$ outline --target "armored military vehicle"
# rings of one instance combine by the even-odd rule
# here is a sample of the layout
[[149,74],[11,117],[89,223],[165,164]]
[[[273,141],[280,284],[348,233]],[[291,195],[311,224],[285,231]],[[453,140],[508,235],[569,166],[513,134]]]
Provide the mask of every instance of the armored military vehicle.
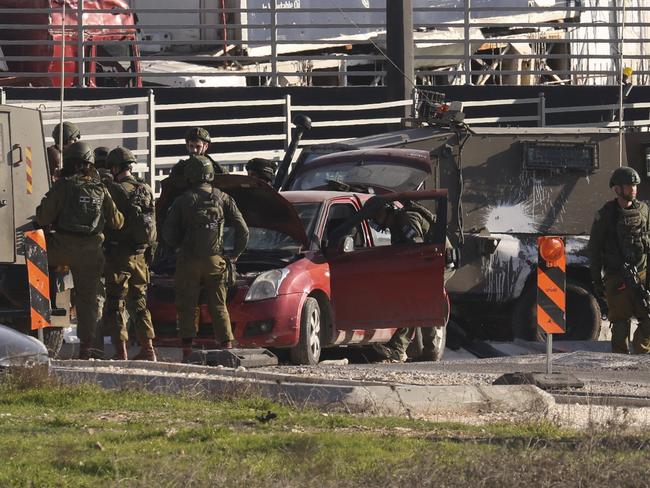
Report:
[[[307,165],[317,155],[335,151],[369,148],[400,148],[423,149],[430,153],[433,166],[432,176],[425,183],[425,188],[446,188],[449,192],[449,238],[461,251],[461,266],[446,286],[452,303],[452,318],[474,337],[508,340],[515,337],[531,340],[544,338],[536,324],[535,313],[536,299],[537,237],[541,235],[565,236],[567,253],[567,331],[559,339],[583,340],[597,338],[600,331],[602,310],[591,286],[586,249],[595,212],[613,195],[608,185],[610,174],[619,164],[619,160],[636,168],[644,179],[639,189],[640,198],[647,198],[646,178],[650,178],[650,156],[650,132],[628,132],[621,139],[616,130],[591,128],[470,128],[462,123],[462,117],[449,114],[441,120],[411,121],[412,127],[399,131],[346,141],[333,147],[319,146],[304,150],[296,165]],[[295,189],[290,175],[284,187]],[[622,158],[618,153],[622,144]]]
[[[50,176],[47,162],[40,111],[0,104],[0,230],[0,314],[0,322],[24,332],[30,332],[30,294],[25,253],[25,231],[35,230],[33,222],[36,207],[50,187]],[[59,273],[53,272],[50,277],[50,295],[60,308],[50,309],[52,326],[44,329],[44,339],[51,353],[56,354],[61,347],[63,336],[61,327],[69,323],[67,315],[68,308],[62,304],[69,303],[69,291],[65,291],[65,283],[72,284]]]

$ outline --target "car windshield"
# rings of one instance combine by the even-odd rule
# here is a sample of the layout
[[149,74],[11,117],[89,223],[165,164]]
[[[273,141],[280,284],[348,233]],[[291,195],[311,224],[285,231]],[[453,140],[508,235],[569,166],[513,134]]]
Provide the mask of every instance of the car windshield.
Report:
[[292,186],[292,190],[308,190],[328,187],[328,181],[331,180],[351,185],[362,185],[372,188],[383,188],[395,191],[406,191],[415,189],[427,176],[426,172],[412,167],[382,162],[363,161],[363,163],[353,162],[330,165],[320,168],[312,168],[297,176]]
[[[249,227],[250,234],[247,247],[247,251],[286,251],[296,252],[301,248],[302,244],[288,235],[275,230],[258,227]],[[318,202],[310,203],[295,203],[294,206],[305,230],[307,235],[310,236],[315,225],[320,206]],[[224,231],[224,247],[225,251],[232,250],[233,246],[234,233],[232,228],[226,227]]]

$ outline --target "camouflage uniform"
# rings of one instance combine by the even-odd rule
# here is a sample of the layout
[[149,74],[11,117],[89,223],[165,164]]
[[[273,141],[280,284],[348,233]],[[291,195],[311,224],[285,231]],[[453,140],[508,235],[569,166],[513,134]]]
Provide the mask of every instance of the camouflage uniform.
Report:
[[[136,245],[130,235],[130,229],[125,226],[122,231],[108,232],[106,246],[106,265],[104,273],[106,286],[106,301],[103,320],[106,328],[111,331],[113,344],[121,345],[129,340],[126,311],[127,303],[130,317],[135,330],[135,335],[144,351],[133,359],[141,359],[156,360],[151,346],[150,355],[145,354],[149,348],[149,343],[155,336],[150,313],[147,307],[147,289],[150,277],[148,265],[145,256],[148,246]],[[131,174],[119,177],[115,182],[108,182],[107,187],[113,198],[118,209],[128,217],[131,205],[129,201],[131,195],[139,186],[144,185],[149,196],[149,202],[153,207],[153,196],[150,188],[145,184],[136,180]]]
[[89,235],[73,233],[62,229],[60,225],[61,217],[66,210],[65,203],[73,184],[86,182],[95,184],[99,183],[99,177],[96,172],[90,176],[78,175],[57,180],[53,186],[44,197],[36,211],[36,220],[39,226],[53,226],[55,231],[47,236],[48,261],[50,266],[69,266],[73,278],[75,290],[75,303],[77,314],[77,334],[81,342],[80,357],[89,357],[99,316],[98,289],[103,270],[104,260],[102,248],[104,226],[115,229],[121,228],[124,222],[124,217],[117,209],[111,197],[105,187],[98,185],[103,191],[101,202],[97,202],[101,209],[101,218],[95,232]]
[[[185,171],[187,166],[191,159],[191,155],[190,158],[179,160],[172,168],[168,177],[161,181],[161,194],[156,205],[156,211],[158,218],[157,224],[160,230],[168,212],[170,207],[174,200],[190,187]],[[186,146],[190,152],[188,145],[191,141],[201,141],[206,144],[204,151],[206,154],[197,154],[209,159],[212,164],[213,168],[215,174],[224,174],[228,171],[211,157],[207,153],[208,148],[211,142],[211,139],[208,131],[201,127],[192,127],[187,132],[185,136]]]
[[[200,204],[215,198],[221,203],[212,203],[213,207],[221,204],[223,219],[222,225],[234,227],[235,237],[232,258],[236,259],[245,249],[248,239],[248,228],[240,213],[234,200],[228,195],[212,188],[209,177],[208,181],[193,181],[193,187],[174,201],[163,227],[163,239],[170,246],[178,249],[175,277],[176,303],[178,318],[179,334],[184,344],[184,356],[186,357],[192,341],[198,331],[197,308],[201,286],[205,287],[210,314],[212,318],[215,337],[220,344],[231,344],[234,339],[226,303],[226,293],[225,276],[227,263],[222,253],[223,226],[209,249],[195,237],[197,209]],[[199,160],[211,167],[208,159],[194,156],[190,160]],[[197,252],[197,246],[204,247]],[[213,175],[213,171],[210,167],[209,171]]]
[[[627,236],[636,234],[639,250],[634,258],[628,259],[628,263],[636,266],[639,271],[639,277],[645,284],[647,268],[647,253],[650,248],[650,215],[646,204],[635,199],[629,209],[622,209],[616,199],[606,203],[597,213],[592,226],[588,248],[591,276],[597,293],[604,293],[608,307],[608,315],[612,328],[612,352],[629,354],[628,343],[632,317],[637,317],[639,322],[633,340],[633,351],[638,354],[650,352],[650,318],[641,303],[634,290],[624,282],[621,271],[625,249],[629,247]],[[601,275],[604,271],[604,281]]]

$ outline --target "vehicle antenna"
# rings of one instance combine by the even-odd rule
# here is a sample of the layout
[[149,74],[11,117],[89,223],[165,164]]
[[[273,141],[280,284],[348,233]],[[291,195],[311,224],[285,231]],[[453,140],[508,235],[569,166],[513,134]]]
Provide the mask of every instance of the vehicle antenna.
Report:
[[59,121],[59,129],[60,161],[61,169],[63,166],[63,114],[64,96],[65,74],[65,36],[66,0],[63,0],[62,5],[61,35],[62,42],[61,43],[61,61],[60,94]]

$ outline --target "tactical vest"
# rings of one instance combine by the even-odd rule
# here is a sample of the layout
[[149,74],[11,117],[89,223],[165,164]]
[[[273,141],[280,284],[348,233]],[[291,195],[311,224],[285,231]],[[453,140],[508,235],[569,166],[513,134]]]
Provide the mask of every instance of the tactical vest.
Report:
[[133,187],[130,193],[127,189],[129,207],[125,215],[126,221],[125,226],[127,235],[136,248],[145,248],[153,245],[157,242],[157,237],[154,208],[154,204],[150,188],[145,184],[134,179],[127,182]]
[[648,207],[643,204],[635,202],[635,205],[626,209],[619,208],[616,223],[616,234],[617,240],[623,259],[628,263],[635,266],[641,265],[644,261],[644,256],[650,249],[650,239],[648,235]]
[[222,248],[224,221],[223,198],[222,192],[214,188],[211,193],[203,192],[198,192],[196,201],[189,212],[189,223],[183,245],[183,249],[197,257],[208,257],[222,253]]
[[66,192],[62,210],[58,218],[56,229],[61,231],[71,233],[85,235],[93,235],[101,233],[104,225],[102,210],[103,203],[106,193],[106,189],[100,181],[79,176],[75,176],[67,179]]

